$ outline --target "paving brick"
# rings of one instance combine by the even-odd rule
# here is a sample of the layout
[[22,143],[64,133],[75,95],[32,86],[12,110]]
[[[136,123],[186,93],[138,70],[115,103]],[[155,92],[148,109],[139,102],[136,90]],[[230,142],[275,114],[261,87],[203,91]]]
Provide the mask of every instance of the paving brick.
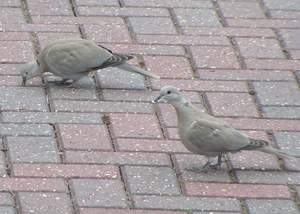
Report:
[[188,153],[188,151],[180,141],[162,140],[155,140],[143,139],[123,138],[116,139],[117,145],[117,150],[120,151],[130,151],[135,152],[133,151],[141,152],[139,151],[146,152],[156,152],[177,153]]
[[66,125],[60,124],[58,127],[60,132],[61,140],[62,138],[63,147],[66,149],[76,149],[93,150],[97,149],[104,150],[111,150],[112,148],[107,130],[106,130],[105,126],[101,125],[90,125],[78,124]]
[[[229,182],[231,181],[229,176],[226,170],[221,169],[219,170],[209,170],[206,174],[205,172],[197,173],[187,170],[186,169],[190,168],[195,167],[200,169],[206,162],[207,160],[204,156],[193,154],[176,154],[172,156],[172,157],[174,161],[177,172],[181,177],[183,181],[189,181],[196,182],[194,181],[213,182]],[[223,165],[222,168],[225,168],[225,165]]]
[[57,123],[64,123],[68,124],[69,123],[74,124],[72,123],[78,124],[76,123],[87,124],[97,124],[101,123],[101,115],[96,113],[76,113],[54,112],[3,112],[2,114],[2,118],[3,122],[24,123],[52,123],[50,124]]
[[[278,145],[280,149],[293,153],[300,153],[300,145],[299,147],[300,133],[298,132],[276,132],[275,131],[274,136]],[[285,167],[289,170],[296,170],[300,171],[300,160],[297,158],[286,158],[284,159]]]
[[0,2],[0,6],[2,7],[3,6],[7,6],[11,7],[15,6],[16,7],[21,6],[21,2],[20,2],[17,0],[4,0]]
[[93,178],[114,179],[119,176],[119,172],[118,167],[109,165],[103,165],[71,164],[13,164],[13,173],[14,177],[55,177],[72,178],[76,177],[76,178],[80,177]]
[[85,5],[86,6],[119,6],[119,4],[118,0],[76,0],[76,5],[79,6]]
[[79,7],[78,8],[79,14],[85,16],[136,16],[169,16],[169,14],[167,10],[163,8],[148,8],[128,7],[119,8],[121,7],[87,7],[81,6]]
[[30,41],[30,34],[26,32],[0,32],[0,40],[9,41]]
[[178,130],[177,127],[175,128],[167,128],[167,132],[168,136],[167,138],[171,140],[179,140]]
[[270,9],[285,10],[300,10],[300,2],[296,0],[285,1],[283,0],[265,0],[263,1],[266,7]]
[[45,98],[45,94],[42,88],[37,88],[11,87],[7,87],[1,86],[0,89],[0,105],[2,110],[28,110],[47,111],[48,109]]
[[141,75],[124,71],[117,68],[107,68],[109,69],[102,70],[98,72],[96,77],[101,87],[101,88],[120,89],[146,89],[144,77]]
[[73,15],[71,7],[68,1],[66,0],[60,0],[44,1],[28,0],[28,4],[29,12],[31,15],[54,15],[52,16],[61,15]]
[[254,102],[251,96],[247,93],[206,93],[206,95],[210,104],[213,114],[217,116],[231,116],[258,117],[258,115],[256,107]]
[[239,19],[229,18],[226,20],[229,27],[236,27],[255,28],[298,28],[299,26],[300,20],[294,19],[296,20],[290,19]]
[[146,90],[120,90],[108,89],[104,89],[103,88],[102,93],[104,100],[115,101],[131,101],[144,102],[148,102],[152,101],[153,97],[156,95],[158,95],[158,92],[154,92]]
[[191,91],[199,91],[220,92],[248,92],[247,86],[245,82],[239,81],[212,81],[190,80],[179,80],[163,79],[161,80],[151,80],[152,86],[152,88],[158,90],[165,85],[173,85],[178,88],[182,90]]
[[7,206],[0,206],[0,213],[5,214],[15,214],[16,212],[16,211],[13,207]]
[[[289,105],[299,105],[300,103],[300,92],[298,86],[295,82],[275,82],[261,83],[257,82],[253,84],[259,100],[262,105],[278,105],[282,106]],[[276,93],[273,92],[276,91]]]
[[11,194],[7,192],[1,192],[0,195],[0,205],[11,206],[15,205],[14,204],[13,198]]
[[138,45],[132,44],[128,45],[124,44],[115,44],[113,45],[106,45],[106,47],[112,49],[116,52],[125,53],[135,54],[148,55],[171,55],[175,56],[180,55],[185,55],[185,51],[182,46],[168,45]]
[[221,36],[242,37],[276,37],[274,33],[271,29],[250,28],[234,27],[236,28],[226,27],[184,27],[183,30],[184,33],[190,35],[208,35]]
[[73,210],[71,200],[68,194],[64,193],[48,193],[42,192],[44,193],[34,192],[36,193],[30,192],[20,192],[18,193],[21,209],[22,207],[22,212],[27,213],[42,213],[49,214],[53,213],[62,214],[69,214],[73,213]]
[[207,46],[195,46],[190,48],[197,67],[202,68],[226,68],[230,69],[234,68],[237,69],[239,68],[239,64],[237,58],[233,49],[229,47]]
[[265,18],[264,12],[263,11],[258,3],[254,2],[246,2],[226,1],[221,1],[220,3],[219,1],[219,5],[223,15],[226,17],[239,18]]
[[300,108],[298,107],[275,107],[271,106],[273,107],[262,107],[264,117],[269,118],[277,118],[292,119],[296,119],[300,118]]
[[298,29],[280,29],[279,32],[284,42],[286,47],[288,48],[295,49],[299,49],[300,47],[300,40],[299,42],[300,30]]
[[3,75],[18,75],[20,74],[19,69],[20,65],[18,64],[0,64],[0,74]]
[[245,201],[248,206],[249,210],[251,214],[261,214],[268,213],[273,214],[286,213],[293,214],[297,214],[300,212],[299,211],[293,201],[289,200],[263,200],[253,199],[249,199]]
[[269,13],[272,18],[285,19],[299,19],[300,17],[300,11],[296,11],[282,10],[270,10]]
[[78,32],[78,27],[74,25],[66,24],[57,25],[51,24],[3,24],[3,29],[4,31],[21,32]]
[[72,179],[72,185],[74,189],[75,194],[75,198],[79,206],[90,207],[127,207],[126,200],[126,195],[124,191],[124,188],[122,184],[119,180],[107,180],[85,179]]
[[288,186],[284,185],[269,185],[239,184],[217,183],[207,183],[192,182],[186,183],[184,185],[187,195],[195,196],[221,197],[247,198],[282,198],[286,199],[291,197]]
[[22,12],[21,8],[5,7],[1,7],[0,10],[0,18],[2,23],[25,23],[25,20],[23,15]]
[[299,68],[300,64],[300,60],[294,60],[276,59],[246,59],[245,61],[247,68],[252,69],[275,69],[282,70],[296,70]]
[[140,114],[120,114],[114,113],[116,114],[110,114],[111,119],[111,123],[113,127],[114,134],[118,137],[129,137],[150,138],[161,138],[162,136],[158,123],[157,119],[152,115]]
[[300,50],[289,50],[290,55],[292,59],[300,59]]
[[59,40],[76,40],[81,39],[79,32],[61,32],[63,33],[55,32],[39,32],[41,33],[37,33],[37,34],[41,48],[42,49],[46,47],[48,45]]
[[299,185],[300,183],[300,173],[298,172],[290,172],[288,173],[284,171],[238,171],[234,172],[236,173],[239,183],[246,183],[259,184],[257,183],[266,184],[285,184],[283,185],[290,184],[295,184]]
[[8,137],[7,140],[8,148],[10,157],[13,163],[14,162],[58,162],[59,160],[58,153],[55,140],[53,138],[47,137]]
[[[0,177],[6,177],[7,175],[6,168],[7,168],[5,159],[5,155],[3,151],[0,150]],[[0,149],[2,149],[2,145],[0,143],[1,147],[0,145]],[[1,198],[1,193],[0,195],[0,200]]]
[[52,136],[53,134],[53,129],[50,125],[46,124],[6,124],[2,123],[4,124],[0,124],[0,135],[17,136],[21,135],[24,136],[30,136],[34,135],[41,136]]
[[55,111],[74,112],[109,112],[130,113],[152,113],[152,107],[151,105],[147,103],[131,102],[119,102],[113,101],[115,102],[105,101],[82,101],[60,100],[55,100],[54,99],[53,104]]
[[177,182],[175,172],[171,168],[165,167],[157,167],[135,166],[125,166],[124,169],[125,174],[125,178],[129,186],[130,192],[136,194],[155,194],[162,195],[160,194],[173,195],[180,195],[180,189]]
[[105,25],[85,24],[84,27],[85,33],[87,34],[87,38],[97,42],[106,43],[116,43],[120,42],[125,43],[130,43],[131,39],[127,28],[125,24],[119,25],[115,25],[109,24]]
[[213,69],[209,70],[200,69],[196,72],[200,75],[200,79],[207,80],[245,80],[266,81],[275,81],[279,80],[288,81],[294,81],[294,77],[293,73],[289,71],[271,70],[217,70]]
[[131,153],[125,152],[98,152],[94,151],[90,152],[84,151],[66,151],[65,155],[66,157],[66,161],[70,163],[87,163],[102,164],[125,165],[138,165],[161,166],[170,166],[170,160],[167,154],[154,153],[132,152]]
[[154,44],[163,44],[184,45],[230,45],[229,41],[226,37],[222,36],[204,36],[184,35],[137,35],[137,40],[139,43]]
[[217,211],[239,211],[240,209],[238,201],[236,199],[226,198],[209,198],[205,197],[199,198],[195,197],[173,196],[141,196],[135,195],[137,196],[133,196],[134,201],[137,208],[156,209],[160,209],[183,210],[199,210],[206,211],[204,210]]
[[1,58],[1,62],[25,62],[30,61],[33,57],[32,50],[32,45],[30,42],[26,41],[0,41],[1,49],[0,54]]
[[181,57],[161,56],[152,56],[154,57],[149,56],[145,56],[144,58],[145,62],[146,65],[149,70],[150,71],[158,75],[162,78],[191,78],[192,76],[193,71],[192,70],[189,62],[187,58]]
[[207,1],[199,1],[187,0],[183,2],[184,1],[176,0],[167,0],[163,1],[155,0],[126,0],[124,1],[126,6],[143,7],[165,7],[170,8],[168,7],[174,8],[178,7],[191,8],[212,8],[213,6],[211,2]]
[[274,155],[272,155],[256,151],[243,151],[238,153],[232,154],[230,156],[230,160],[234,169],[247,169],[270,170],[280,170],[280,167],[278,161]]
[[50,92],[50,95],[52,99],[64,99],[81,100],[97,100],[97,96],[95,90],[80,89],[72,88],[51,87],[49,88]]
[[0,190],[3,191],[38,191],[43,192],[41,191],[56,192],[67,192],[68,190],[64,180],[60,178],[0,178]]
[[125,209],[115,209],[97,208],[80,208],[80,214],[104,214],[108,212],[111,214],[186,214],[186,212],[176,211],[157,210],[151,210]]
[[133,28],[133,31],[138,34],[176,34],[176,30],[171,18],[163,18],[143,17],[130,17],[129,20]]
[[237,43],[241,52],[242,56],[248,58],[285,58],[285,57],[277,40],[273,39],[250,38],[236,38]]
[[[0,85],[1,86],[20,86],[22,82],[22,77],[20,76],[1,76]],[[29,86],[38,86],[42,85],[42,82],[40,78],[35,78],[26,82],[26,85]]]
[[217,15],[214,10],[208,9],[204,9],[200,8],[196,9],[195,8],[191,9],[183,8],[174,9],[177,18],[180,25],[183,26],[201,26],[212,27],[216,27],[221,25],[218,19]]

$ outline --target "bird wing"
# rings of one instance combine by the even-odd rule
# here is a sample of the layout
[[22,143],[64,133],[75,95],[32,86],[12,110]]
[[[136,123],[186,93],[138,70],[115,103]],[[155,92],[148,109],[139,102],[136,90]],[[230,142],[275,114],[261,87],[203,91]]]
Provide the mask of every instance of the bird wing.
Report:
[[214,121],[213,122],[206,120],[194,120],[191,124],[186,130],[186,136],[185,134],[186,139],[201,150],[209,152],[231,152],[238,151],[249,144],[249,138],[241,132],[226,124],[219,124]]

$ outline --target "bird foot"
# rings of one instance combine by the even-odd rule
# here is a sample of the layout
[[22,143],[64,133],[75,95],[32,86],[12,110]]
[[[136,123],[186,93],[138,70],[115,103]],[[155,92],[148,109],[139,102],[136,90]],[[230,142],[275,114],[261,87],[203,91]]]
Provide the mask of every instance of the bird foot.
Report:
[[72,85],[72,82],[61,80],[63,81],[48,81],[48,83],[53,84],[59,86],[68,86],[68,87]]
[[213,164],[209,162],[207,163],[201,167],[199,168],[200,167],[196,167],[186,168],[187,171],[190,171],[196,173],[203,173],[201,172],[207,173],[208,170],[211,169],[217,170],[221,168],[221,165],[217,163],[215,164]]
[[186,171],[189,171],[195,173],[204,173],[202,172],[207,173],[207,169],[204,169],[202,166],[201,168],[197,167],[192,167],[188,168],[185,168]]

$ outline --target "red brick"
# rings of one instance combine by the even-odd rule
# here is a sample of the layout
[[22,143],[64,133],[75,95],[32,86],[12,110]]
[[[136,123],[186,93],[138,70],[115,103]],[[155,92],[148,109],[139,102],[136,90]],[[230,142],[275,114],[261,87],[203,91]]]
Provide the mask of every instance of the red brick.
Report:
[[248,89],[246,83],[241,81],[212,81],[190,80],[179,80],[163,79],[161,80],[151,80],[152,84],[152,87],[157,90],[158,90],[165,85],[173,85],[183,90],[192,91],[204,91],[219,92],[223,91],[224,92],[248,92]]
[[59,178],[0,178],[0,190],[3,191],[39,191],[58,192],[67,192],[68,190],[64,180]]
[[263,38],[270,37],[276,37],[276,36],[272,30],[270,29],[248,28],[240,28],[234,27],[236,28],[224,27],[213,27],[215,28],[209,27],[211,28],[203,27],[186,27],[182,29],[184,33],[190,35],[208,35],[221,36],[242,37],[265,37]]
[[38,192],[34,193],[30,192],[19,192],[18,195],[19,201],[22,208],[22,212],[25,213],[50,213],[50,212],[58,214],[70,214],[74,213],[71,200],[68,194],[64,193],[52,193]]
[[106,150],[111,150],[112,148],[107,130],[106,130],[105,126],[96,125],[78,124],[61,124],[57,127],[59,127],[60,135],[63,143],[63,147],[66,149],[76,149],[93,150],[97,149]]
[[123,151],[152,152],[157,152],[178,153],[188,153],[188,151],[180,141],[178,141],[172,140],[174,141],[166,140],[155,140],[139,139],[123,138],[119,138],[116,140],[118,147],[117,145],[117,150],[119,151]]
[[167,154],[159,153],[155,153],[133,152],[109,152],[89,151],[91,152],[85,151],[68,151],[65,153],[66,157],[66,162],[71,163],[86,163],[93,164],[91,163],[100,164],[125,165],[140,165],[161,166],[169,166],[171,165],[169,157]]
[[190,48],[197,67],[202,68],[239,68],[239,64],[237,60],[237,58],[233,49],[229,47],[206,46],[199,46],[197,47],[195,46]]
[[84,24],[95,24],[103,26],[108,25],[120,25],[124,24],[124,21],[119,17],[101,17],[101,19],[98,18],[100,17],[90,16],[80,16],[76,17],[72,16],[32,16],[34,24],[55,24],[64,25],[69,24],[67,25]]
[[68,1],[66,0],[56,0],[46,1],[28,0],[28,5],[29,11],[31,15],[55,15],[53,16],[60,15],[73,15],[71,7]]
[[210,104],[212,111],[212,113],[216,116],[239,116],[258,117],[258,113],[256,107],[256,106],[251,96],[247,93],[206,93],[206,95]]
[[236,27],[255,28],[298,28],[300,24],[300,20],[294,19],[296,20],[280,19],[240,19],[228,18],[227,21],[229,27]]
[[95,7],[79,6],[78,9],[80,15],[87,16],[169,16],[169,14],[167,10],[163,8],[148,8],[128,7],[122,7],[124,8],[116,7]]
[[248,184],[237,184],[215,183],[197,183],[185,183],[185,189],[188,195],[197,196],[225,197],[251,198],[289,198],[291,197],[288,186],[282,185],[262,185],[254,184],[256,185]]
[[134,32],[138,34],[176,34],[176,30],[171,18],[163,17],[130,17],[129,20],[130,22]]
[[161,56],[145,56],[144,59],[147,67],[152,73],[156,73],[158,75],[162,78],[191,78],[192,76],[192,70],[188,60],[186,58],[182,57]]
[[5,7],[1,7],[0,10],[0,17],[1,23],[25,23],[25,20],[23,15],[22,12],[21,8]]
[[3,26],[2,26],[4,31],[21,32],[78,32],[78,27],[74,25],[70,25],[64,24],[65,25],[43,24],[3,24]]
[[79,88],[54,87],[50,87],[50,94],[52,99],[64,99],[69,100],[67,99],[76,100],[98,100],[95,90],[91,90]]
[[106,213],[113,214],[187,214],[186,212],[176,211],[157,210],[150,210],[132,209],[114,209],[96,208],[80,208],[80,214],[108,214]]
[[165,7],[169,8],[169,7],[173,8],[178,7],[182,7],[187,8],[185,7],[198,8],[196,7],[203,8],[211,8],[214,6],[208,1],[199,1],[187,0],[183,1],[179,0],[166,0],[162,1],[158,0],[126,0],[124,1],[126,6],[143,7]]
[[158,94],[157,90],[156,92],[145,90],[123,90],[107,89],[103,89],[102,92],[104,100],[113,101],[133,101],[144,102],[148,102],[152,101],[153,97],[157,96]]
[[241,52],[242,56],[248,58],[285,58],[285,57],[277,40],[273,39],[250,38],[236,38],[237,43]]
[[288,70],[298,70],[300,66],[300,60],[296,60],[278,59],[246,59],[245,61],[247,68],[252,69],[269,69]]
[[162,137],[159,125],[157,120],[153,115],[137,114],[119,114],[115,113],[117,114],[110,114],[112,127],[113,127],[114,134],[118,137],[129,137],[150,138],[160,138]]
[[49,177],[47,178],[55,177],[53,178],[61,177],[65,178],[82,177],[96,178],[113,179],[117,178],[119,175],[118,167],[110,165],[101,165],[73,164],[13,164],[12,169],[14,177]]
[[15,41],[30,41],[30,34],[25,32],[0,32],[0,40]]
[[218,3],[220,4],[219,5],[223,15],[226,17],[239,18],[265,18],[264,12],[263,11],[258,3],[254,2],[239,2],[235,1],[231,2],[222,1]]
[[131,39],[127,28],[125,24],[119,25],[115,25],[109,24],[105,25],[85,24],[84,27],[86,35],[87,33],[87,38],[100,43],[112,43],[116,42],[116,43],[120,42],[125,43],[130,43]]
[[0,41],[1,49],[0,54],[1,58],[1,62],[25,62],[29,61],[33,59],[33,50],[32,45],[30,42],[24,41]]

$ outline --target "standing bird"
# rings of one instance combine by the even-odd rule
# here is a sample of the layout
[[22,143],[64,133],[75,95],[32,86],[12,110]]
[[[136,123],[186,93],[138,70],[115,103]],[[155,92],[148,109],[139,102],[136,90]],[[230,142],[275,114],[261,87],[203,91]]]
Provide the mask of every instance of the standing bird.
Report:
[[[281,157],[293,157],[300,158],[300,154],[293,154],[279,150],[270,146],[267,141],[254,139],[235,129],[225,122],[206,113],[200,111],[187,100],[175,86],[165,86],[161,88],[159,96],[153,100],[153,103],[164,102],[171,104],[175,108],[178,121],[178,133],[183,143],[188,150],[194,153],[206,156],[208,160],[204,166],[200,170],[205,172],[208,168],[220,168],[222,161],[222,155],[225,153],[234,153],[243,150],[256,150],[277,155]],[[217,163],[213,164],[210,159],[212,157],[218,157]],[[198,168],[192,168],[191,171],[199,171],[199,170]]]
[[44,48],[35,61],[30,62],[26,64],[21,68],[20,72],[23,80],[22,84],[25,85],[27,80],[31,79],[37,76],[42,76],[45,72],[51,73],[62,78],[62,81],[55,81],[55,83],[66,84],[71,80],[73,86],[83,85],[87,86],[95,84],[91,77],[94,73],[95,70],[110,67],[117,67],[123,70],[141,74],[153,78],[159,78],[159,77],[138,67],[128,64],[127,61],[133,58],[133,56],[122,54],[114,53],[110,50],[102,46],[99,46],[92,41],[83,39],[81,40],[74,40],[58,41],[48,45]]

